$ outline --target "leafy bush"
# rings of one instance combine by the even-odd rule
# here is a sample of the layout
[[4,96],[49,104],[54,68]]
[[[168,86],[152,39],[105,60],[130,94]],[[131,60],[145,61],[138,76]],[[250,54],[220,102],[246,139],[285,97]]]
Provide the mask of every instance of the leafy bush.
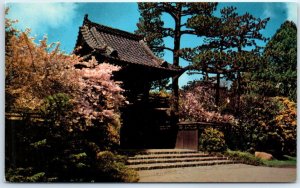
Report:
[[[35,122],[30,119],[23,124],[15,125],[14,143],[7,143],[13,149],[12,153],[6,152],[6,177],[7,181],[16,182],[44,182],[48,181],[63,182],[125,182],[134,182],[138,180],[137,174],[125,166],[125,158],[109,151],[99,152],[106,148],[108,148],[113,151],[111,140],[108,134],[100,127],[94,126],[82,130],[79,126],[74,126],[67,122],[72,122],[68,117],[66,109],[70,106],[67,100],[67,96],[63,94],[49,96],[45,105],[44,112],[44,117],[45,121]],[[54,111],[57,109],[64,112],[60,114]]]
[[284,154],[295,155],[296,151],[296,107],[295,103],[284,97],[264,97],[257,95],[245,95],[241,97],[241,111],[239,119],[239,124],[232,124],[226,131],[226,141],[230,149],[247,150],[253,148],[254,150],[263,151],[270,153],[277,158],[279,158]]
[[248,152],[234,151],[228,150],[223,154],[234,160],[236,160],[242,163],[253,165],[263,165],[263,161],[261,159],[257,158],[252,154]]
[[[52,165],[57,165],[54,167],[49,167],[49,169],[43,168],[44,172],[37,172],[37,167],[17,168],[10,168],[6,170],[6,180],[10,182],[136,182],[139,180],[137,172],[125,166],[126,158],[123,156],[115,154],[109,151],[105,151],[101,152],[98,152],[97,157],[93,160],[91,160],[91,156],[89,156],[85,153],[75,154],[71,155],[67,158],[61,158],[62,161],[68,159],[69,162],[65,161],[62,165],[56,166],[59,164],[52,163]],[[50,171],[54,169],[52,168],[60,169],[61,172]],[[52,160],[58,160],[53,158],[52,158]],[[42,161],[45,162],[50,162],[48,161]]]
[[236,151],[228,150],[223,154],[233,160],[236,160],[240,162],[245,164],[256,165],[260,165],[272,167],[295,167],[297,163],[296,157],[292,157],[288,156],[285,155],[283,159],[281,160],[274,159],[272,160],[264,160],[256,157],[252,154],[248,152]]
[[102,175],[102,177],[104,181],[125,182],[136,182],[138,181],[138,177],[137,172],[133,170],[128,168],[125,166],[126,160],[127,159],[123,156],[119,155],[114,155],[112,152],[108,151],[103,151],[105,152],[100,152],[97,154],[97,158],[96,165]]
[[201,135],[199,141],[200,148],[205,151],[214,152],[218,152],[226,150],[227,147],[225,142],[224,135],[224,134],[216,129],[212,128],[206,128],[202,134]]
[[165,98],[170,98],[171,97],[171,93],[166,90],[162,90],[156,91],[157,90],[152,90],[151,92],[150,90],[150,94],[149,92],[150,96]]
[[47,38],[43,38],[38,45],[34,42],[34,38],[28,36],[31,32],[27,31],[15,34],[5,39],[8,44],[5,60],[5,84],[6,100],[10,102],[6,104],[6,109],[11,109],[18,108],[34,110],[41,107],[46,97],[57,93],[68,93],[73,97],[73,93],[80,88],[77,81],[78,77],[72,65],[80,60],[79,57],[73,56],[69,56],[60,51],[58,44],[47,45]]
[[286,97],[276,97],[272,99],[280,106],[279,110],[276,114],[274,122],[276,127],[275,132],[280,136],[282,141],[283,141],[283,153],[288,154],[295,156],[296,154],[297,131],[297,120],[296,103],[295,103],[291,101]]
[[70,120],[71,113],[70,113],[73,107],[70,101],[70,96],[64,93],[56,93],[58,94],[51,95],[46,97],[43,104],[40,109],[42,115],[46,123],[58,126],[61,124],[67,125],[69,120]]
[[45,173],[43,172],[34,173],[32,168],[23,168],[11,169],[11,168],[7,171],[6,176],[6,180],[10,182],[34,182],[45,181]]
[[[68,55],[60,51],[59,46],[54,44],[47,45],[47,38],[42,39],[39,44],[34,43],[34,38],[29,37],[29,31],[20,33],[13,29],[10,20],[6,18],[6,41],[5,76],[6,112],[10,112],[15,109],[28,109],[41,112],[42,117],[34,117],[26,116],[18,122],[6,121],[6,155],[5,166],[7,181],[38,182],[48,181],[63,182],[124,181],[128,182],[137,180],[136,174],[125,167],[124,162],[119,156],[112,153],[106,153],[105,157],[98,155],[100,151],[110,150],[116,153],[116,148],[119,143],[120,120],[119,107],[123,104],[124,98],[119,84],[111,79],[113,71],[118,71],[119,67],[107,64],[99,64],[93,57],[89,62],[82,61],[80,57],[73,55]],[[83,63],[89,68],[75,69],[74,65]]]

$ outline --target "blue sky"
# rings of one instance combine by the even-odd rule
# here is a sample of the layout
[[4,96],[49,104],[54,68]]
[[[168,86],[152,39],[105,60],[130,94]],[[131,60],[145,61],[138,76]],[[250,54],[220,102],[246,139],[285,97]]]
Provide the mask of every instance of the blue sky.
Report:
[[[17,19],[20,22],[16,25],[19,30],[25,30],[25,28],[31,28],[32,34],[38,40],[42,38],[46,35],[50,43],[60,41],[62,50],[68,53],[72,52],[76,42],[79,26],[81,26],[85,14],[89,14],[89,19],[94,22],[127,31],[132,32],[137,29],[136,24],[139,18],[139,14],[137,4],[133,2],[127,3],[83,3],[81,2],[73,3],[67,2],[69,3],[8,3],[10,10],[8,17],[13,19]],[[229,2],[227,3],[219,3],[218,9],[227,6],[236,6],[238,13],[242,14],[248,12],[259,18],[263,18],[270,17],[271,19],[266,28],[262,33],[267,37],[271,37],[285,20],[291,20],[297,23],[297,4],[293,3],[282,3],[260,2],[256,3],[252,2],[238,3]],[[181,47],[194,46],[201,44],[201,39],[196,37],[186,36],[183,39]],[[190,80],[195,79],[199,79],[199,75],[189,76],[185,74],[180,77],[179,82],[180,86],[185,85]],[[173,24],[172,20],[166,15],[164,14],[165,24],[172,26]],[[170,53],[166,53],[164,59],[172,64],[172,56]],[[166,45],[172,47],[172,43],[170,39],[165,40]],[[181,66],[185,66],[188,62],[181,60]]]

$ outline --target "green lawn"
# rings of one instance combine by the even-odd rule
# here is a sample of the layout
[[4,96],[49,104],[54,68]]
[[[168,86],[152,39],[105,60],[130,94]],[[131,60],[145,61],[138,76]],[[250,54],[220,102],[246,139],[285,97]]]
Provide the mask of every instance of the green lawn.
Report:
[[279,160],[276,159],[272,160],[264,160],[257,158],[252,154],[247,152],[227,150],[224,154],[229,157],[235,160],[238,160],[243,163],[252,165],[256,165],[274,167],[296,167],[297,163],[297,159],[298,158],[285,155],[284,158],[285,159]]
[[271,161],[266,160],[262,160],[264,165],[272,167],[296,167],[297,161],[296,157],[284,156],[285,158],[285,160],[269,160]]

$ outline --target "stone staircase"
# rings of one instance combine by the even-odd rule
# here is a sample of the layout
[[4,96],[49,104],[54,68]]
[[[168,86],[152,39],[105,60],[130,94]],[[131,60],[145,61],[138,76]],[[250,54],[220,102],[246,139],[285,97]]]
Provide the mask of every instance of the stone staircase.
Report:
[[229,164],[233,164],[237,162],[228,159],[227,157],[211,155],[207,153],[192,150],[180,149],[148,149],[141,151],[136,151],[136,155],[128,157],[127,166],[133,169],[138,170],[150,170],[154,169],[177,168],[188,167],[205,166],[214,165]]

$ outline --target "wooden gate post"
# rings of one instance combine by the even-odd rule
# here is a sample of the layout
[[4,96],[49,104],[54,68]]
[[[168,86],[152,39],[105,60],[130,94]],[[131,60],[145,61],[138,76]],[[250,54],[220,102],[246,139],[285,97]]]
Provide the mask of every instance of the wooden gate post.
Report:
[[187,149],[198,150],[198,128],[197,124],[190,124],[187,122],[183,122],[178,124],[178,131],[175,148],[178,149]]

